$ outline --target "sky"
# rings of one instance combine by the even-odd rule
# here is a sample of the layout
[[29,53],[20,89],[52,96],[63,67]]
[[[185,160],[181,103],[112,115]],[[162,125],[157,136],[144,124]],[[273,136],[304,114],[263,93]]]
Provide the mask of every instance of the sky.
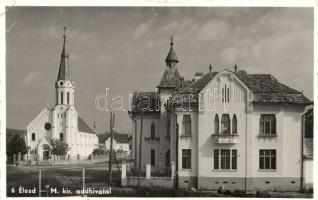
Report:
[[[95,106],[95,98],[109,88],[108,97],[118,93],[124,97],[124,105],[128,110],[128,95],[136,91],[155,91],[165,69],[165,59],[169,49],[170,37],[173,32],[174,48],[179,60],[177,67],[181,75],[186,79],[192,79],[196,72],[208,72],[210,63],[214,72],[226,68],[232,70],[236,62],[239,70],[245,70],[249,73],[266,73],[271,74],[281,82],[304,93],[309,99],[313,99],[313,28],[314,20],[312,8],[289,8],[209,7],[129,7],[13,7],[6,14],[6,78],[7,128],[24,129],[27,125],[48,103],[51,107],[55,105],[55,82],[57,78],[63,39],[63,27],[67,26],[67,50],[70,56],[70,63],[71,75],[76,84],[75,99],[75,104],[80,116],[92,127],[96,121],[96,131],[103,132],[109,129],[109,112],[99,111]],[[130,120],[127,111],[116,111],[115,116],[115,130],[119,132],[131,130]]]

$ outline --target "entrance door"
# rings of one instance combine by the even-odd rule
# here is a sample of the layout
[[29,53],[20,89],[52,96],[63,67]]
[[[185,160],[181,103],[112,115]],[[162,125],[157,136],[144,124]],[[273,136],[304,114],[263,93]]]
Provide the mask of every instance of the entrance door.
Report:
[[49,152],[50,151],[46,150],[44,151],[43,152],[43,160],[48,160],[49,158]]

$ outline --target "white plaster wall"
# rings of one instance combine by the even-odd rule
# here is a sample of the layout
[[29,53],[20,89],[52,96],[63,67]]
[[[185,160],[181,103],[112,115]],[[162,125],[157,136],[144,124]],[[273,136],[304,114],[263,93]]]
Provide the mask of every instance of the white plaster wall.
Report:
[[[232,76],[227,73],[223,73],[216,77],[199,93],[204,96],[203,110],[199,112],[199,120],[198,133],[199,137],[198,142],[198,168],[199,177],[241,177],[245,175],[245,162],[246,154],[245,150],[246,138],[246,95],[248,91]],[[214,119],[216,114],[218,114],[219,120],[219,131],[221,131],[221,122],[222,114],[229,114],[231,121],[231,132],[232,130],[232,123],[233,115],[235,114],[237,118],[237,126],[238,144],[218,144],[213,142],[212,137],[214,133]],[[214,149],[237,149],[237,170],[214,170],[214,157],[213,153]],[[222,102],[221,88],[226,84],[230,89],[230,98],[229,102]],[[208,96],[208,94],[213,94],[212,96]],[[216,93],[212,93],[213,90]]]
[[[46,122],[51,123],[52,123],[51,115],[51,111],[46,107],[27,125],[27,139],[26,144],[27,142],[27,146],[30,146],[30,150],[33,150],[38,147],[37,146],[40,140],[46,136],[50,136],[51,134],[52,129],[48,131],[45,130],[44,126]],[[32,133],[35,133],[35,141],[32,141]]]

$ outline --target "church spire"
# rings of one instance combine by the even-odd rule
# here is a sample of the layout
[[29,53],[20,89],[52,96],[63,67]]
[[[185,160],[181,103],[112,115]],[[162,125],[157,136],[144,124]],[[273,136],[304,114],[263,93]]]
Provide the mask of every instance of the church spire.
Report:
[[170,42],[170,49],[168,54],[165,60],[165,61],[167,65],[168,66],[172,67],[176,65],[175,64],[179,62],[175,52],[173,48],[174,43],[173,40],[173,35],[171,35]]
[[58,76],[57,80],[69,80],[71,79],[70,75],[69,62],[69,56],[66,51],[66,27],[64,27],[63,42],[63,47],[62,51],[60,64]]

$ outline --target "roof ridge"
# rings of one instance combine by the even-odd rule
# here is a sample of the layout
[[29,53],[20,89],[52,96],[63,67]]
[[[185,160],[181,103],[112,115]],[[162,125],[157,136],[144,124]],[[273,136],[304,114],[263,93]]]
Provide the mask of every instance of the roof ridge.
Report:
[[267,87],[279,93],[289,102],[291,101],[282,93],[282,92],[271,87],[259,81],[247,76],[248,75],[240,74],[241,75],[247,78],[263,85],[266,87]]

